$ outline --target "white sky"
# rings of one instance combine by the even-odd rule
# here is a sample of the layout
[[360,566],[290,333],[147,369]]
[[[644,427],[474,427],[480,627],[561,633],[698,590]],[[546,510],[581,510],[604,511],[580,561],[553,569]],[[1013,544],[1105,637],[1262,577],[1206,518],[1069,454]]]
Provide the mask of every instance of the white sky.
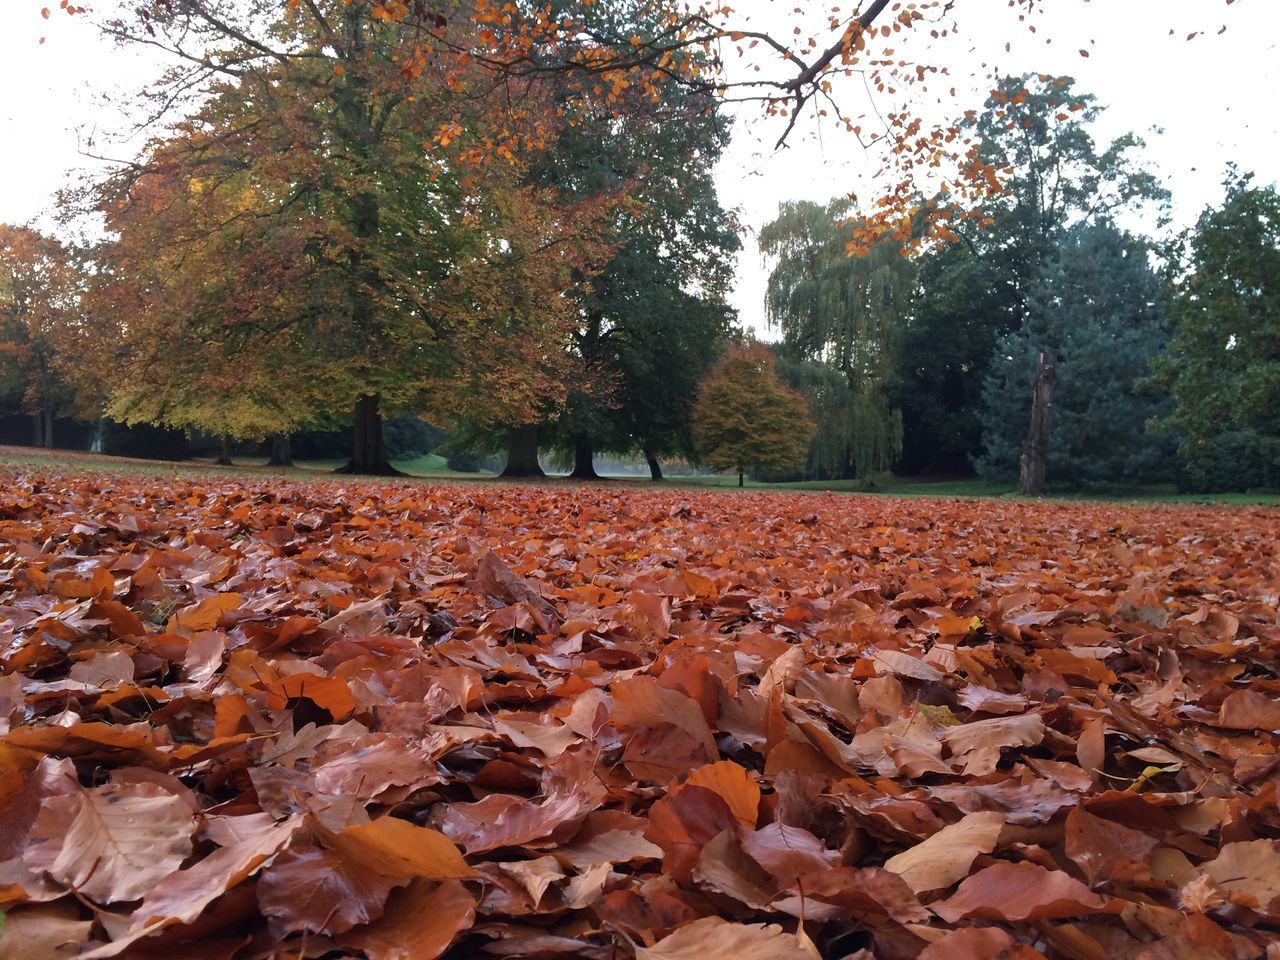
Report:
[[[1219,200],[1226,165],[1232,161],[1270,183],[1280,179],[1280,0],[1079,0],[1042,0],[1034,36],[1015,22],[1005,0],[958,0],[955,10],[963,33],[927,50],[918,42],[886,41],[903,53],[949,65],[958,98],[933,109],[940,120],[982,103],[987,63],[1006,73],[1040,72],[1075,76],[1079,90],[1093,93],[1109,108],[1096,133],[1105,139],[1132,129],[1147,136],[1146,158],[1173,192],[1175,225],[1189,224],[1206,204]],[[68,170],[88,163],[77,151],[95,129],[119,130],[119,117],[100,101],[104,91],[114,94],[139,88],[156,70],[155,60],[105,44],[85,19],[54,12],[49,22],[38,15],[43,0],[0,0],[0,222],[25,222],[48,212]],[[852,190],[868,195],[867,175],[879,164],[852,137],[829,125],[800,124],[784,151],[771,149],[781,129],[779,120],[760,120],[757,108],[744,106],[731,148],[717,175],[723,201],[736,209],[749,234],[739,264],[735,303],[745,326],[762,329],[765,276],[752,236],[787,199],[825,200]],[[739,0],[734,6],[753,25],[789,38],[796,23],[820,23],[833,0]],[[859,79],[844,80],[836,95],[845,112],[860,112],[866,104]],[[1185,35],[1202,29],[1205,33],[1189,43]],[[130,152],[127,146],[111,148],[115,155]]]

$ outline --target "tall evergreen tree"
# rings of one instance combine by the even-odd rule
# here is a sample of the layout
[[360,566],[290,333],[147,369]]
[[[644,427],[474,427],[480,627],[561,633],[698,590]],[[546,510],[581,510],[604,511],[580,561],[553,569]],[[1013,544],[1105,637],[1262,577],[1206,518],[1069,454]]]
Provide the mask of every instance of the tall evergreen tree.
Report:
[[1168,195],[1134,157],[1143,142],[1131,133],[1101,145],[1091,132],[1103,109],[1092,95],[1078,91],[1072,78],[1031,75],[1006,78],[980,111],[968,114],[960,125],[979,139],[978,159],[1002,171],[1006,190],[956,226],[958,242],[932,252],[922,265],[915,304],[902,349],[904,360],[892,393],[904,412],[904,471],[964,472],[981,448],[982,387],[998,341],[1020,329],[1029,315],[1031,291],[1041,285],[1041,274],[1067,231],[1077,224],[1107,222],[1121,212],[1164,203]]
[[1039,352],[1052,352],[1057,356],[1056,381],[1047,467],[1049,481],[1087,487],[1156,481],[1176,474],[1174,443],[1169,437],[1154,435],[1147,428],[1150,421],[1168,410],[1167,398],[1141,388],[1151,362],[1167,341],[1161,310],[1162,280],[1151,267],[1149,246],[1106,223],[1078,225],[1067,232],[1028,293],[1028,313],[1021,327],[999,339],[983,384],[983,452],[975,464],[983,478],[1005,482],[1017,477],[1020,448],[1027,431],[1031,404],[1029,381]]

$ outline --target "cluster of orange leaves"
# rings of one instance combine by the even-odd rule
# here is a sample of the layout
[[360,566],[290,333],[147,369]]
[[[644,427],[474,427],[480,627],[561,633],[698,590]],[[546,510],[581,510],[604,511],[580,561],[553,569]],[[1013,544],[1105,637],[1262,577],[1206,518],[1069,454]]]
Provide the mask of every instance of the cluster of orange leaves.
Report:
[[38,472],[11,477],[0,494],[0,949],[6,960],[59,957],[324,958],[549,957],[770,960],[1036,958],[1176,960],[1276,957],[1280,925],[1279,513],[1242,511],[536,486],[383,484],[77,476]]

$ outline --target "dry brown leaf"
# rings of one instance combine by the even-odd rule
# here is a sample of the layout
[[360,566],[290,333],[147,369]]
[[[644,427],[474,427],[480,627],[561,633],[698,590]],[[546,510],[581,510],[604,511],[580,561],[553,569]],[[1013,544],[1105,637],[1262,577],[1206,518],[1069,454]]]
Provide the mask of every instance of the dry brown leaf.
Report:
[[342,943],[363,951],[370,960],[435,960],[447,951],[458,935],[471,927],[475,918],[475,899],[458,880],[447,880],[439,884],[423,879],[416,879],[407,888],[393,893],[379,919],[344,936]]
[[438,880],[475,877],[476,873],[464,860],[460,851],[448,837],[438,831],[417,826],[401,819],[384,816],[365,824],[348,827],[337,833],[324,836],[324,842],[351,860],[371,870],[390,877],[418,877]]
[[955,823],[945,827],[922,842],[885,861],[885,868],[901,876],[915,893],[920,893],[947,888],[967,875],[976,856],[992,852],[1005,821],[1000,814],[993,812],[980,812],[967,815]]
[[931,910],[950,923],[972,918],[1011,922],[1081,917],[1108,911],[1110,907],[1109,900],[1092,892],[1085,886],[1062,871],[1046,869],[1036,864],[999,862],[981,870],[961,883],[955,894],[946,900],[931,905]]
[[1232,901],[1273,917],[1280,916],[1280,843],[1267,839],[1224,844],[1217,858],[1204,864],[1200,867]]
[[707,917],[683,926],[650,947],[637,947],[636,960],[707,960],[712,957],[731,957],[735,960],[812,960],[810,952],[804,948],[795,935],[787,933],[776,925],[730,923],[718,917]]
[[75,957],[89,936],[92,920],[80,920],[80,912],[73,903],[64,901],[52,904],[26,905],[5,912],[0,930],[0,956],[7,960],[53,960]]
[[724,760],[698,768],[687,779],[686,784],[707,789],[720,796],[740,823],[748,830],[754,829],[757,821],[760,796],[759,785],[746,769],[732,761]]
[[397,881],[347,859],[336,852],[310,848],[291,848],[278,856],[262,873],[257,886],[258,901],[263,913],[275,919],[281,930],[333,934],[367,923],[381,915],[387,898]]
[[192,810],[182,798],[155,784],[139,783],[126,786],[111,785],[46,800],[32,828],[24,860],[33,871],[45,871],[56,881],[102,903],[139,900],[190,856],[195,822]]

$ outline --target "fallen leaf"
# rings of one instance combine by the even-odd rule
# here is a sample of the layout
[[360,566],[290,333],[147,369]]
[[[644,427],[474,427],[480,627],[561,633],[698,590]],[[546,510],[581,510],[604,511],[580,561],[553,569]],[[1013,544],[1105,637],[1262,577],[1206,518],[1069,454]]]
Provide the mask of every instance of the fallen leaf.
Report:
[[243,598],[237,593],[222,593],[207,598],[177,612],[168,624],[168,629],[184,629],[190,631],[212,630],[222,617],[240,608]]
[[805,950],[795,935],[787,933],[776,925],[730,923],[718,917],[706,917],[685,925],[650,947],[637,947],[636,960],[707,960],[712,957],[731,957],[735,960],[812,960],[811,954]]
[[1280,917],[1280,842],[1268,839],[1223,844],[1219,856],[1200,867],[1233,902],[1249,907],[1269,916]]
[[1050,871],[1036,864],[999,862],[981,870],[961,883],[955,894],[946,900],[931,905],[931,909],[951,924],[964,919],[976,918],[1008,922],[1057,919],[1086,916],[1111,910],[1110,903],[1062,871]]
[[80,919],[80,913],[73,904],[64,902],[49,904],[27,905],[5,911],[0,925],[0,956],[7,960],[52,960],[75,957],[88,938],[93,921]]
[[707,789],[720,796],[740,823],[748,829],[754,829],[757,820],[760,791],[758,784],[743,767],[731,761],[724,760],[698,768],[687,779],[686,784]]
[[1229,695],[1222,702],[1219,713],[1218,726],[1230,729],[1280,731],[1280,699],[1252,690],[1240,690]]
[[379,920],[346,934],[341,943],[363,951],[370,960],[435,960],[447,951],[459,934],[469,929],[475,921],[475,899],[459,881],[450,879],[438,884],[424,879],[416,879],[407,888],[393,892]]
[[32,871],[45,871],[56,881],[104,904],[139,899],[179,866],[192,851],[191,836],[195,828],[194,814],[182,798],[152,783],[139,783],[126,786],[109,785],[45,800],[32,828],[24,860]]
[[997,960],[1016,944],[1011,935],[999,927],[973,927],[949,931],[938,940],[925,947],[918,955],[918,960]]
[[920,843],[892,857],[885,862],[885,868],[902,877],[915,893],[922,893],[948,887],[969,874],[970,867],[976,857],[993,851],[1005,820],[1000,814],[993,812],[971,813],[953,824],[947,826]]
[[464,860],[460,851],[448,837],[436,830],[420,827],[399,818],[384,816],[365,824],[348,827],[337,833],[324,836],[324,842],[351,860],[375,872],[392,877],[419,877],[438,880],[475,877],[476,873]]
[[348,859],[336,852],[312,848],[290,849],[283,852],[262,872],[257,885],[258,902],[264,914],[275,919],[281,930],[331,934],[340,933],[358,925],[366,924],[380,916],[389,893],[397,884],[395,880]]

